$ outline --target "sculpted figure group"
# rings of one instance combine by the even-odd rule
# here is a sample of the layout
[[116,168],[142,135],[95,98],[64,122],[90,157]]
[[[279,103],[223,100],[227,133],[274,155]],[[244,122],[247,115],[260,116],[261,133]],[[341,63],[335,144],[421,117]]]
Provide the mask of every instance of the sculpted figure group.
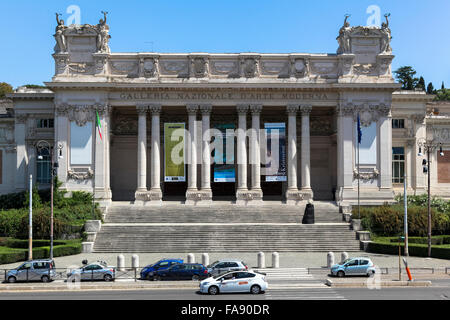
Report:
[[[107,16],[108,12],[102,11],[104,18],[100,20],[98,25],[94,27],[89,25],[84,25],[93,28],[97,33],[97,52],[104,53],[109,53],[110,51],[108,44],[111,37],[109,34],[109,26],[106,24],[107,20]],[[55,51],[57,53],[67,53],[67,44],[66,39],[65,32],[68,27],[65,24],[64,20],[60,19],[61,14],[56,13],[56,18],[57,24],[54,37],[55,37],[57,45],[56,44]]]

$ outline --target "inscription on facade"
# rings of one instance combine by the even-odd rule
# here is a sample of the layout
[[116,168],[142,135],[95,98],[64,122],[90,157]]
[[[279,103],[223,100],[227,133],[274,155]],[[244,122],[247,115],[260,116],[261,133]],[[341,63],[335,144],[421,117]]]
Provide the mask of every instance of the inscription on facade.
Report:
[[325,93],[278,93],[256,92],[211,92],[137,92],[133,93],[124,92],[116,94],[112,94],[111,99],[122,100],[183,100],[181,101],[190,100],[266,100],[317,100],[322,101],[335,98],[337,97],[329,97],[329,94]]

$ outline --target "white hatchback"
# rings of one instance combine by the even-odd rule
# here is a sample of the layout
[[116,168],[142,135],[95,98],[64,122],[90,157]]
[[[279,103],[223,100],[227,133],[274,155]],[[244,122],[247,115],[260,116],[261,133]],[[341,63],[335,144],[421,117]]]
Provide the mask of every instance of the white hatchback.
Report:
[[265,274],[251,271],[235,271],[208,278],[200,282],[200,293],[208,293],[212,295],[223,293],[248,292],[254,294],[258,294],[267,290],[268,284],[265,278]]

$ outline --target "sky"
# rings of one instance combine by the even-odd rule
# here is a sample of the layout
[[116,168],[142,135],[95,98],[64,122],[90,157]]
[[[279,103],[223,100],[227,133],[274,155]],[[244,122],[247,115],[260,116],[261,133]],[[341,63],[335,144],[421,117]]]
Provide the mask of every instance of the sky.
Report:
[[417,71],[417,76],[424,76],[427,85],[431,80],[435,88],[440,88],[443,80],[446,87],[450,88],[450,0],[389,0],[314,0],[229,0],[225,1],[209,0],[132,0],[124,1],[84,0],[14,1],[0,0],[0,82],[7,82],[16,87],[27,84],[41,84],[50,80],[54,73],[54,61],[51,55],[55,44],[54,35],[56,24],[55,13],[61,13],[64,20],[69,23],[74,12],[66,12],[72,6],[78,6],[80,23],[97,24],[102,15],[101,11],[107,11],[111,37],[110,46],[112,52],[160,52],[164,53],[181,52],[235,53],[240,52],[281,53],[301,52],[312,53],[336,53],[338,45],[336,39],[345,14],[351,14],[349,21],[352,26],[368,24],[373,13],[366,10],[371,6],[377,6],[380,10],[382,22],[384,13],[390,13],[390,26],[393,38],[391,44],[394,53],[393,70],[401,66],[410,65]]

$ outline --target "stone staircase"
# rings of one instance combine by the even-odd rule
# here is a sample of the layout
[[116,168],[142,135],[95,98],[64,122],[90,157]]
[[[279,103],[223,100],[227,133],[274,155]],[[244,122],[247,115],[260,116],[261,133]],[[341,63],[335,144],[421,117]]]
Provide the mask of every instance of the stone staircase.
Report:
[[266,204],[262,207],[241,207],[225,203],[215,203],[209,207],[192,207],[181,204],[165,204],[161,207],[138,207],[131,205],[113,204],[108,210],[105,221],[96,237],[94,252],[111,252],[132,253],[153,252],[170,253],[193,252],[254,252],[263,251],[296,252],[359,251],[360,245],[355,233],[348,223],[343,223],[337,206],[331,203],[315,202],[315,225],[301,225],[304,208],[277,204]]

